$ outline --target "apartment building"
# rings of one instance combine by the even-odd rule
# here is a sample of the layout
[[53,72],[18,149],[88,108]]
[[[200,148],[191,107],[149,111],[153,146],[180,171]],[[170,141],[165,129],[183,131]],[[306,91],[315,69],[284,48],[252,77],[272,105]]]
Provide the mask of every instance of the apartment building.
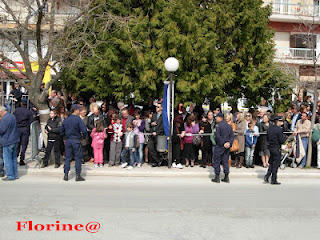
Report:
[[[25,78],[19,71],[25,71],[24,63],[22,58],[16,47],[4,37],[4,33],[9,33],[16,41],[17,45],[24,46],[25,40],[28,41],[29,55],[29,59],[31,63],[33,72],[37,72],[38,68],[37,42],[33,33],[30,30],[27,38],[21,38],[21,32],[19,32],[18,24],[25,24],[27,21],[28,28],[35,30],[38,18],[37,17],[39,10],[36,0],[0,0],[0,53],[2,53],[16,64],[15,66],[7,61],[2,61],[1,65],[20,77]],[[43,6],[42,10],[44,13],[44,17],[41,26],[43,31],[42,42],[42,47],[43,55],[47,52],[47,48],[46,44],[47,38],[45,31],[50,29],[50,23],[49,19],[52,12],[54,15],[54,27],[55,31],[59,31],[65,24],[69,17],[76,15],[82,2],[87,0],[56,0],[54,1],[48,1],[48,3]],[[2,71],[0,71],[1,86],[7,97],[15,81],[8,76]],[[52,75],[56,74],[48,67],[43,81],[46,82],[50,81]],[[4,3],[8,4],[9,11]]]
[[[301,88],[306,87],[311,94],[312,91],[312,84],[314,83],[315,75],[313,64],[314,64],[313,60],[320,54],[320,11],[319,0],[273,0],[271,1],[265,0],[264,4],[272,4],[272,14],[270,18],[270,27],[274,29],[275,33],[274,39],[275,45],[275,61],[283,64],[284,68],[289,69],[295,72],[299,80],[296,89],[296,93],[300,92]],[[320,58],[315,64],[320,67]]]

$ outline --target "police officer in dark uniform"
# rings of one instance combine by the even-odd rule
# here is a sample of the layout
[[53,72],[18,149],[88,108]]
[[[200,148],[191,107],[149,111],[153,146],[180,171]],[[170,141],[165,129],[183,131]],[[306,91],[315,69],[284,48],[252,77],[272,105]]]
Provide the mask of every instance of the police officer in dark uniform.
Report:
[[235,137],[233,131],[232,127],[226,122],[224,120],[224,116],[221,112],[216,115],[216,127],[215,138],[216,144],[214,154],[214,160],[213,165],[215,173],[215,177],[216,178],[212,179],[212,182],[220,183],[220,164],[222,163],[225,175],[224,179],[221,180],[224,182],[229,183],[229,165],[228,161],[230,152],[230,148],[232,145]]
[[75,163],[76,173],[76,181],[84,181],[85,179],[81,177],[80,172],[81,174],[82,155],[83,157],[81,142],[80,140],[85,138],[87,134],[87,129],[84,123],[79,116],[81,107],[77,104],[71,105],[71,111],[72,115],[71,115],[64,120],[60,129],[60,134],[64,137],[66,141],[65,150],[64,180],[68,182],[68,174],[70,170],[70,163],[73,157],[74,157],[76,164]]
[[283,125],[283,120],[281,116],[277,116],[272,119],[275,121],[275,125],[271,125],[267,131],[267,140],[269,145],[270,155],[269,166],[268,171],[264,178],[264,183],[269,183],[269,178],[271,175],[271,184],[274,185],[280,185],[280,184],[277,180],[277,172],[281,162],[281,153],[280,149],[282,144],[285,142],[285,138],[283,134],[283,130],[281,127],[282,123]]
[[30,109],[27,109],[27,99],[22,99],[21,106],[15,110],[13,114],[15,115],[17,122],[19,137],[20,141],[17,145],[17,156],[21,155],[20,156],[20,160],[19,165],[25,165],[25,155],[26,151],[29,141],[30,129],[30,125],[33,121],[33,114]]

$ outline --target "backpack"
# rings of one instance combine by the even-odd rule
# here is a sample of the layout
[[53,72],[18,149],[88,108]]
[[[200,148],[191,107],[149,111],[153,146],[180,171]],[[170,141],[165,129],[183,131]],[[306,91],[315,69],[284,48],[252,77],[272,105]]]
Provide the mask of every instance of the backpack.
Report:
[[320,131],[316,129],[313,129],[312,136],[312,141],[316,143],[320,140]]

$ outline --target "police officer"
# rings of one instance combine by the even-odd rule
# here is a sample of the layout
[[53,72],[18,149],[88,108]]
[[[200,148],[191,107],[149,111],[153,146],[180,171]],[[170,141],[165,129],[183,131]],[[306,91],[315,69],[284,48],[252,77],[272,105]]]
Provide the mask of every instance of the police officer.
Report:
[[33,114],[30,109],[27,109],[27,99],[22,99],[21,106],[22,107],[16,108],[16,109],[13,114],[15,115],[17,123],[20,142],[17,145],[17,158],[20,154],[20,160],[19,165],[25,165],[25,155],[26,151],[29,141],[30,129],[30,125],[33,121]]
[[280,166],[281,158],[281,154],[280,150],[281,146],[285,141],[285,138],[283,134],[283,130],[281,127],[282,123],[283,125],[283,120],[281,116],[277,116],[272,119],[275,121],[275,125],[271,125],[267,131],[267,140],[269,145],[270,155],[269,166],[268,171],[264,178],[264,183],[269,183],[269,178],[271,175],[271,184],[274,185],[278,185],[282,184],[277,181],[277,175],[278,167]]
[[60,134],[64,137],[66,141],[65,152],[64,179],[66,181],[68,181],[68,174],[70,170],[70,163],[73,157],[76,162],[75,166],[76,170],[76,181],[84,181],[85,179],[81,177],[80,172],[81,174],[82,154],[82,148],[80,140],[86,137],[87,133],[87,129],[84,123],[79,116],[81,107],[77,104],[71,105],[71,115],[64,120],[60,129]]
[[224,182],[229,183],[229,165],[228,161],[230,152],[230,148],[232,145],[235,137],[233,131],[232,127],[226,122],[222,119],[224,119],[224,115],[221,113],[217,113],[216,118],[216,127],[215,138],[216,144],[214,152],[214,160],[213,165],[215,173],[215,177],[216,178],[212,179],[212,182],[220,183],[220,164],[222,163],[225,175],[224,179],[221,180]]

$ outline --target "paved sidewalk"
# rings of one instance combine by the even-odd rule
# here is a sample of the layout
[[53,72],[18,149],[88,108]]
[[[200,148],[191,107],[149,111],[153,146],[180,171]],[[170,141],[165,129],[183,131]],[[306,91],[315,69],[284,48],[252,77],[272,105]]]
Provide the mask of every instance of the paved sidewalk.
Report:
[[[212,166],[205,169],[198,166],[179,169],[164,167],[166,166],[153,168],[149,165],[145,164],[140,168],[135,168],[131,170],[124,169],[119,166],[110,167],[106,166],[99,168],[93,167],[93,163],[89,162],[82,166],[82,172],[84,176],[107,176],[130,177],[191,177],[212,178],[214,174]],[[35,175],[63,175],[63,165],[56,169],[52,163],[46,168],[39,169],[36,165],[36,161],[30,162],[25,166],[19,166],[18,170],[20,175],[30,174]],[[286,167],[284,170],[279,169],[278,174],[279,178],[316,178],[320,179],[320,169],[313,168],[309,169],[303,169]],[[257,165],[255,168],[243,168],[239,169],[232,167],[230,169],[230,178],[263,178],[266,173],[267,169]],[[71,173],[74,174],[75,170],[74,165],[74,161],[71,164]],[[26,159],[31,156],[29,148],[26,155]],[[39,153],[38,159],[44,156],[44,153]]]

